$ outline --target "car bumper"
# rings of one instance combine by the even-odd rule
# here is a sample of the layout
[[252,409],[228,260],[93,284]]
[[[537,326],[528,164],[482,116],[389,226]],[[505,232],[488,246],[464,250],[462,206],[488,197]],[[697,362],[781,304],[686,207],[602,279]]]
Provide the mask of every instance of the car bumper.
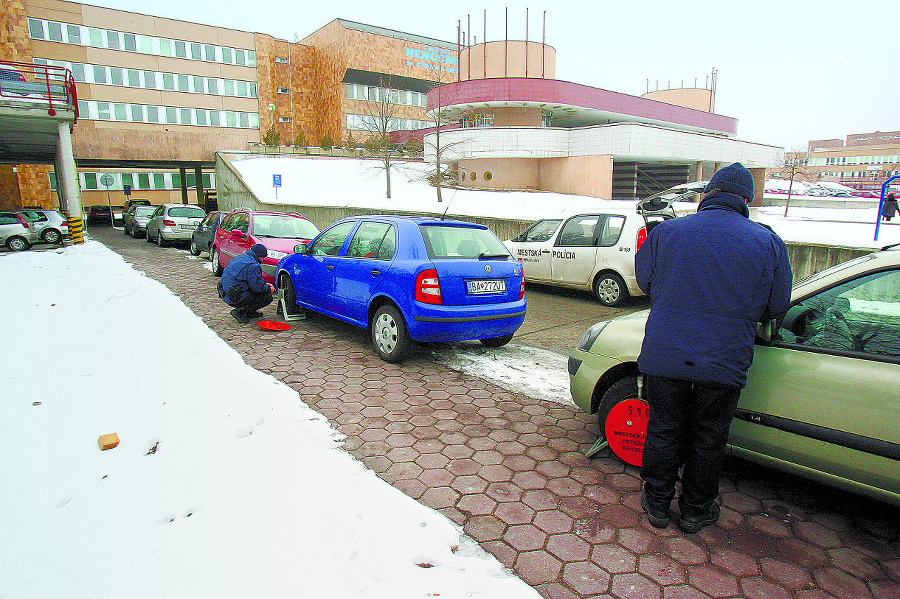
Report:
[[482,306],[441,306],[419,303],[415,303],[413,316],[406,322],[409,335],[412,339],[423,342],[471,340],[498,337],[514,333],[523,325],[526,309],[525,300]]
[[176,227],[163,227],[159,230],[161,234],[166,241],[190,241],[193,233],[194,229],[183,229]]

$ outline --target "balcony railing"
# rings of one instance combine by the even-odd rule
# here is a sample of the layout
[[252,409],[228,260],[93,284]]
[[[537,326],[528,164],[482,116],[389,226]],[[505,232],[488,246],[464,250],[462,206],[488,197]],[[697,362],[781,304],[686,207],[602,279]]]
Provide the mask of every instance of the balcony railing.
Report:
[[77,94],[74,77],[70,71],[63,67],[41,65],[23,62],[0,61],[0,102],[9,102],[37,107],[46,107],[49,116],[55,116],[57,108],[70,107],[74,110],[76,121],[78,116]]

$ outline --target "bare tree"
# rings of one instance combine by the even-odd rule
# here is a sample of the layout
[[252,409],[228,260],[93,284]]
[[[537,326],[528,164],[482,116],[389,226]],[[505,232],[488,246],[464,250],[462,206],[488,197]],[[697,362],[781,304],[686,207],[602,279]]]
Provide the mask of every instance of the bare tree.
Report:
[[449,115],[444,103],[446,99],[443,93],[443,86],[447,81],[449,74],[443,71],[438,74],[436,83],[430,92],[435,105],[432,110],[432,115],[435,122],[435,128],[433,138],[424,143],[433,151],[434,157],[433,168],[429,175],[429,182],[436,187],[437,202],[442,202],[442,189],[445,184],[456,182],[453,174],[446,164],[446,156],[452,148],[458,146],[461,142],[444,143],[441,138],[442,129],[454,121]]
[[780,168],[772,170],[774,174],[789,181],[788,193],[786,201],[784,216],[787,216],[794,182],[797,180],[808,183],[814,182],[818,179],[818,175],[809,168],[805,150],[801,149],[794,149],[785,153],[783,165]]
[[390,140],[390,133],[399,129],[398,120],[396,116],[398,103],[398,91],[391,88],[390,78],[380,81],[376,99],[367,104],[368,113],[364,119],[363,126],[368,135],[365,145],[367,149],[378,155],[381,163],[379,168],[384,169],[386,184],[386,198],[391,198],[391,173],[393,159]]

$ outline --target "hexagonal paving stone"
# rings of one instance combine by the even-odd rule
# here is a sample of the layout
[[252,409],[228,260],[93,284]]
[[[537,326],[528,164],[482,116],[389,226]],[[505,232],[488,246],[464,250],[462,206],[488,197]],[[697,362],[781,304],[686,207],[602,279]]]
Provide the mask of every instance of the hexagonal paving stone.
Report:
[[612,576],[592,562],[584,562],[567,563],[564,568],[562,575],[563,581],[583,596],[598,596],[605,595],[608,591]]

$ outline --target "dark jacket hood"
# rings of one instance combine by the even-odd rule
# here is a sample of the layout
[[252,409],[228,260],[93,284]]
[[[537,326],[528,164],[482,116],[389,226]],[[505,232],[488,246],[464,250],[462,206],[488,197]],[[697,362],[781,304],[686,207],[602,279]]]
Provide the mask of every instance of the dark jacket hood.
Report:
[[698,205],[698,212],[711,209],[724,209],[731,210],[749,218],[749,209],[745,200],[741,197],[730,193],[720,192],[708,194]]

